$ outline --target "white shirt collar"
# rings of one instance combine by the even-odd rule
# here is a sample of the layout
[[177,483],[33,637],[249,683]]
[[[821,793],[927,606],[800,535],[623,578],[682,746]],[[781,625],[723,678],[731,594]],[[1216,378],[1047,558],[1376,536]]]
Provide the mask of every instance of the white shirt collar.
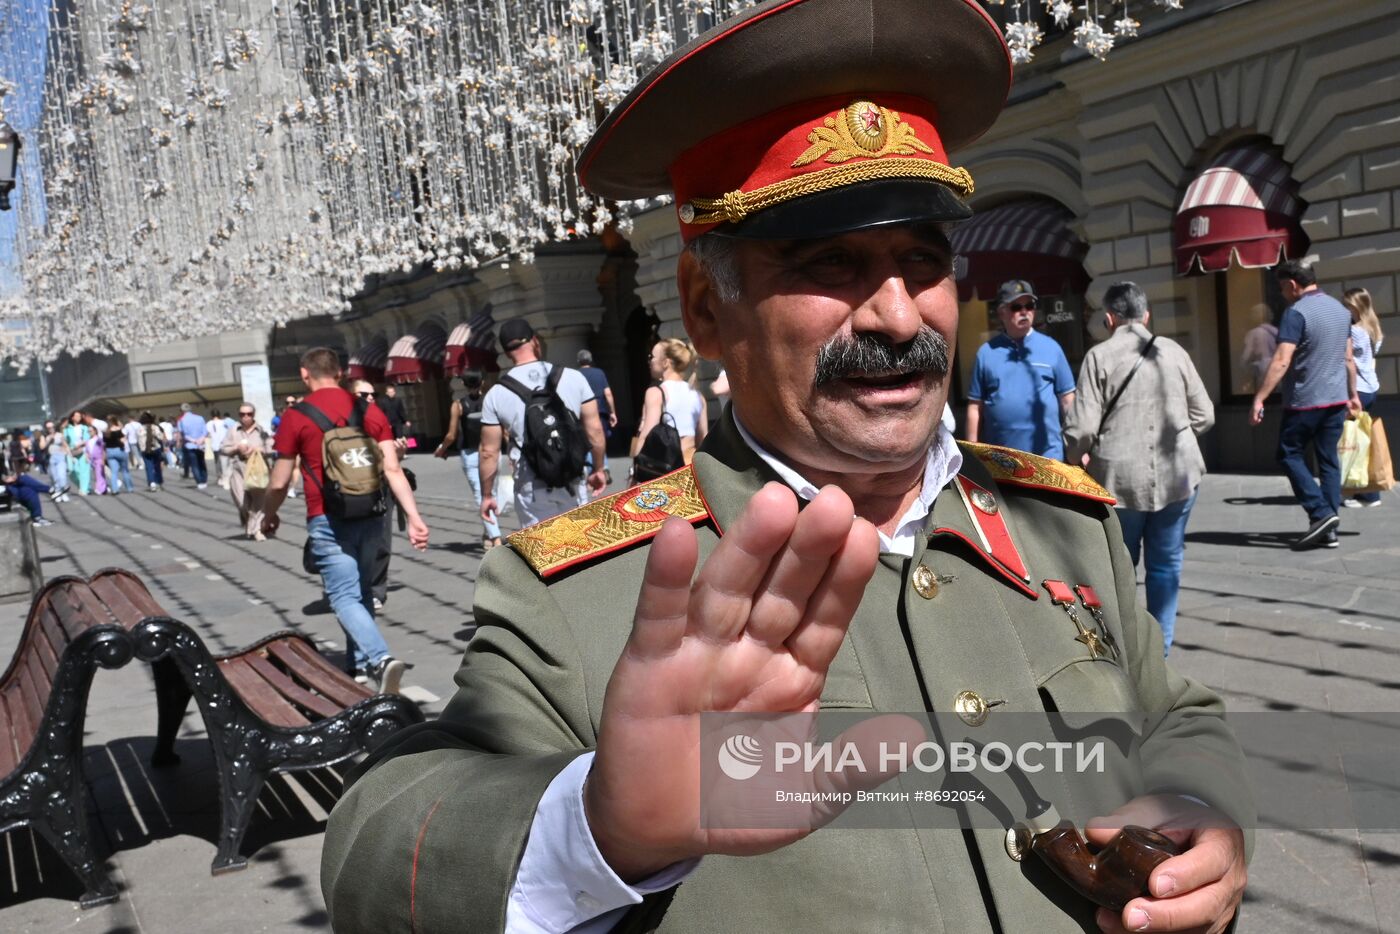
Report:
[[[920,494],[901,518],[893,536],[878,531],[882,551],[912,558],[916,540],[923,527],[938,494],[960,471],[963,457],[947,425],[943,421],[928,452]],[[737,429],[745,444],[803,500],[810,501],[820,492],[813,484],[761,445],[745,428],[735,412],[734,418]]]

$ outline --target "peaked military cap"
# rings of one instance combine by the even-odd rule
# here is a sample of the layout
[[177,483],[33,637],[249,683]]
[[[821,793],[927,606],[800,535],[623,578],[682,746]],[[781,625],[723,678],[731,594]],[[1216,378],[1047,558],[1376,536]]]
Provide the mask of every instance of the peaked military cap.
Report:
[[579,160],[579,177],[587,189],[619,201],[673,193],[685,241],[709,231],[737,237],[772,239],[817,238],[886,224],[959,220],[971,215],[963,200],[974,191],[971,174],[949,162],[948,151],[968,144],[987,130],[1003,107],[1011,82],[1011,62],[999,29],[974,0],[769,0],[721,24],[678,50],[648,74],[602,122]]

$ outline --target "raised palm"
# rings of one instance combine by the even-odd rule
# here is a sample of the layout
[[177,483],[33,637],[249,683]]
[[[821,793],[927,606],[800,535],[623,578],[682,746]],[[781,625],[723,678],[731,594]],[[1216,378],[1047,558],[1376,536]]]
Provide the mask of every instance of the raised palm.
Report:
[[630,639],[614,670],[605,697],[597,752],[585,797],[591,827],[605,857],[624,878],[641,878],[673,862],[707,853],[756,853],[775,849],[802,837],[808,830],[706,830],[700,826],[700,714],[711,712],[815,712],[826,676],[877,562],[878,538],[873,525],[855,517],[851,500],[834,486],[823,490],[800,514],[791,490],[771,483],[752,499],[696,576],[697,544],[694,531],[679,519],[668,522],[652,545]]

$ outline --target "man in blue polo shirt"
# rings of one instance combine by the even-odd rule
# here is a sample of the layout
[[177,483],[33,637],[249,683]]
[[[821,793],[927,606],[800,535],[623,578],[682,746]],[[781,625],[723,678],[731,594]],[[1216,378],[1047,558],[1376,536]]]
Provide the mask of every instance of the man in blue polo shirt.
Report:
[[977,351],[971,382],[966,423],[967,440],[1005,446],[1056,459],[1063,459],[1061,419],[1074,402],[1075,380],[1062,349],[1054,339],[1034,330],[1037,297],[1029,281],[1013,280],[1002,285],[998,297],[997,313],[1005,333],[992,338]]
[[[1336,547],[1341,499],[1341,472],[1337,446],[1349,411],[1361,412],[1350,336],[1351,318],[1346,306],[1317,288],[1315,270],[1296,261],[1282,263],[1274,271],[1284,297],[1290,304],[1281,318],[1276,351],[1253,401],[1251,420],[1255,426],[1262,422],[1265,400],[1281,382],[1283,408],[1277,457],[1289,479],[1296,498],[1309,517],[1310,528],[1294,543],[1294,547]],[[1320,477],[1315,481],[1306,460],[1307,447],[1313,447]]]

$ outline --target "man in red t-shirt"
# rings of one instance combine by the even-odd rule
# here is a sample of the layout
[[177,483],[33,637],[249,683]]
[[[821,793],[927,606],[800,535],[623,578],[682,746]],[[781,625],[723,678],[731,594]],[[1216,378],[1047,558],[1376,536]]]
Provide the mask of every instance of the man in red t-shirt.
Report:
[[[382,516],[350,520],[326,514],[322,492],[325,481],[322,459],[322,430],[310,417],[293,407],[284,412],[274,442],[279,457],[271,475],[265,502],[264,534],[274,535],[280,523],[277,513],[290,486],[298,457],[304,477],[308,538],[325,593],[347,638],[347,652],[358,673],[362,673],[384,693],[397,692],[405,664],[392,656],[375,623],[371,587],[375,569],[385,547]],[[408,480],[401,468],[391,428],[381,409],[370,403],[364,413],[363,431],[378,444],[385,481],[406,516],[410,544],[425,551],[430,531],[419,514]],[[301,377],[311,392],[304,399],[335,425],[347,424],[357,399],[340,385],[341,371],[338,354],[327,348],[313,348],[300,358]]]

